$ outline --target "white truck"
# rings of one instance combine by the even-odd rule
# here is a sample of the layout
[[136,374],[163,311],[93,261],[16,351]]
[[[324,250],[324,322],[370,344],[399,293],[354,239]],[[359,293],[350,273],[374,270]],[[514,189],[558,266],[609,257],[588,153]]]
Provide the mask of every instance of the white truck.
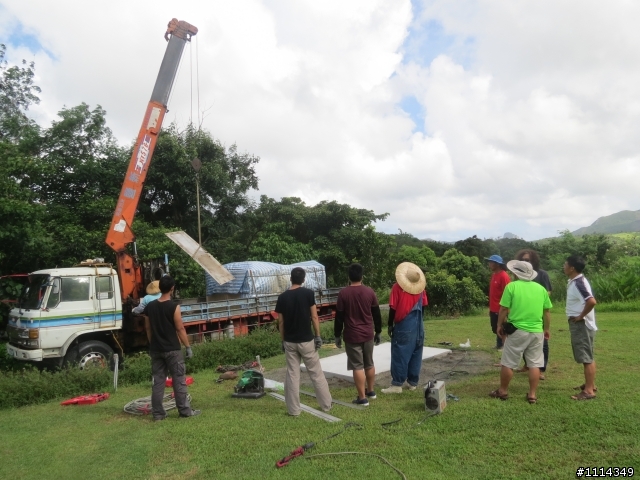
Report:
[[[78,363],[81,369],[88,365],[108,366],[115,351],[123,358],[127,352],[143,349],[148,346],[143,317],[132,314],[130,305],[122,302],[118,274],[110,265],[94,262],[85,262],[75,267],[41,270],[31,273],[17,307],[11,310],[7,330],[9,341],[6,346],[8,355],[15,359],[59,366]],[[192,342],[246,334],[252,329],[273,321],[276,317],[274,310],[278,292],[223,300],[208,297],[178,300],[186,329]],[[319,316],[322,321],[334,318],[338,289],[315,289]],[[149,271],[161,274],[163,266],[147,267]]]

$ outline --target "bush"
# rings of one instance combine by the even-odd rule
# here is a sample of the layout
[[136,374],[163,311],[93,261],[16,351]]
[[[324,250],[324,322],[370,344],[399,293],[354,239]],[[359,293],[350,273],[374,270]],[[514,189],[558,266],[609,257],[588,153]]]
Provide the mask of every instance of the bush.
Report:
[[440,271],[434,274],[429,274],[427,278],[427,292],[429,303],[427,311],[430,315],[435,316],[467,314],[472,312],[481,307],[485,306],[488,302],[487,298],[477,285],[472,279],[465,277],[460,280],[444,271]]
[[94,393],[106,390],[112,383],[112,373],[107,369],[90,368],[85,370],[73,369],[67,369],[55,372],[41,371],[32,367],[17,371],[5,372],[0,375],[0,389],[3,393],[0,397],[0,408],[10,408],[46,402],[54,399],[69,398],[83,394]]
[[236,338],[232,340],[213,341],[194,346],[194,357],[187,362],[187,373],[193,373],[202,369],[215,368],[219,365],[229,364],[236,365],[252,360],[259,354],[262,358],[272,357],[281,353],[281,341],[279,333],[272,327],[254,329],[248,336]]
[[636,299],[640,297],[640,257],[628,257],[619,259],[611,268],[600,272],[589,277],[595,298],[599,301],[604,302],[627,301]]
[[[0,409],[18,407],[87,394],[110,390],[113,383],[113,375],[109,369],[92,368],[81,370],[74,367],[55,371],[39,370],[32,365],[20,363],[21,368],[17,369],[18,363],[5,355],[0,360],[0,367],[8,369],[0,373]],[[222,364],[239,364],[255,359],[256,354],[266,358],[281,354],[281,342],[279,334],[272,327],[256,329],[250,335],[229,340],[209,342],[193,346],[194,357],[186,362],[187,373],[193,373],[203,369],[214,368]],[[144,352],[127,356],[120,367],[119,378],[119,385],[128,385],[149,382],[151,378],[151,363],[149,354]],[[331,326],[331,339],[334,334]]]

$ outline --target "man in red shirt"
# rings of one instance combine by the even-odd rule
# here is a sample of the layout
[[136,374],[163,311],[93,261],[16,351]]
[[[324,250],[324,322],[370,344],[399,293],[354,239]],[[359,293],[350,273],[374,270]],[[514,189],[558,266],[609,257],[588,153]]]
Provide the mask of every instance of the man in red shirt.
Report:
[[511,281],[509,276],[506,271],[506,267],[501,256],[497,255],[493,255],[487,258],[489,268],[492,273],[489,289],[489,311],[491,328],[493,333],[496,334],[496,349],[500,350],[503,346],[503,342],[501,337],[497,335],[498,316],[500,309],[500,301],[506,286]]
[[363,272],[362,265],[355,263],[350,266],[348,270],[350,285],[340,290],[338,295],[334,328],[336,346],[340,348],[342,335],[344,330],[345,349],[347,354],[347,369],[352,370],[358,396],[352,403],[368,407],[370,399],[376,399],[376,394],[374,389],[375,375],[375,368],[373,360],[373,348],[380,343],[381,323],[381,317],[379,305],[375,292],[369,287],[362,284]]

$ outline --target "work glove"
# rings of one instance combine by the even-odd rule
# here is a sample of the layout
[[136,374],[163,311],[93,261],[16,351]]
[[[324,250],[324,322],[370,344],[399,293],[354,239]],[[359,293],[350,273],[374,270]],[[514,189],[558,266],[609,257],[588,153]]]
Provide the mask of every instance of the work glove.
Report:
[[381,340],[380,333],[375,333],[374,338],[374,345],[377,346],[380,344]]
[[187,347],[186,348],[186,358],[189,359],[193,357],[193,352],[191,347],[189,346]]
[[281,343],[281,347],[283,354],[286,350],[285,349],[285,345],[283,340]]
[[317,336],[314,338],[315,346],[315,350],[319,350],[321,348],[322,344],[322,340],[321,336]]
[[342,348],[342,338],[340,336],[336,336],[335,339],[335,346],[338,348]]
[[394,326],[393,324],[388,326],[388,335],[391,339],[393,335]]

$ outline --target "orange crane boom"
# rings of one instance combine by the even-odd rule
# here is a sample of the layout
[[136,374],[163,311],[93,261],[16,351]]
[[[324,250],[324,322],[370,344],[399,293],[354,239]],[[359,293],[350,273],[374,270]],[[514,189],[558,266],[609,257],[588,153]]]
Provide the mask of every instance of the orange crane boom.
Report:
[[168,44],[137,139],[124,180],[122,188],[106,238],[106,244],[115,251],[123,304],[128,299],[138,299],[144,288],[141,269],[135,253],[133,255],[127,251],[127,246],[136,240],[131,227],[134,218],[165,113],[172,86],[175,79],[184,47],[199,30],[185,21],[179,21],[174,18],[169,22],[165,37]]

